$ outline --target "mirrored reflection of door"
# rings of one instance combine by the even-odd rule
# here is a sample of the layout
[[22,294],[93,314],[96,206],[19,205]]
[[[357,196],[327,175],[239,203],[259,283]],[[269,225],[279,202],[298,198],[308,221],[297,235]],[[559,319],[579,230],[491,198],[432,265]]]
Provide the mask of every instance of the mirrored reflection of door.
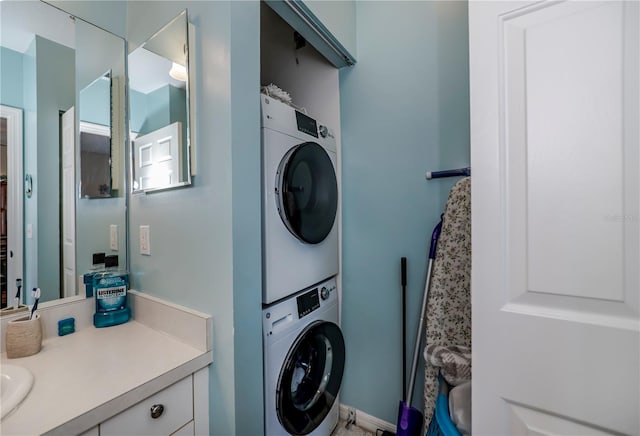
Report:
[[76,275],[75,216],[75,196],[75,172],[76,168],[75,163],[75,110],[73,107],[62,115],[62,212],[62,246],[63,257],[62,268],[62,282],[63,288],[61,297],[68,297],[76,295]]
[[148,190],[156,187],[172,185],[182,179],[181,147],[182,131],[181,123],[177,122],[148,134],[137,137],[133,142],[134,162],[136,169],[136,178],[134,182],[134,190]]
[[0,106],[0,194],[0,269],[1,291],[1,307],[5,307],[13,302],[16,290],[16,279],[22,279],[23,239],[23,219],[22,182],[23,178],[22,153],[23,134],[22,129],[23,122],[22,110],[5,106]]
[[80,197],[84,199],[108,198],[112,196],[112,176],[111,133],[111,127],[80,121],[79,137],[80,173]]

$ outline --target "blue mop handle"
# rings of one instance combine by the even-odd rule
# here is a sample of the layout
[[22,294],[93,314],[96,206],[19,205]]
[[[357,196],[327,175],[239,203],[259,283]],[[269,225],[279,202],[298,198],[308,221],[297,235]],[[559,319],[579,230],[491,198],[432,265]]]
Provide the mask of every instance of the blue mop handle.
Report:
[[429,259],[435,259],[436,253],[437,243],[441,232],[442,226],[443,215],[441,215],[440,220],[441,221],[437,224],[432,233],[430,247],[429,255]]
[[430,285],[433,265],[436,253],[437,242],[441,232],[443,215],[441,215],[440,221],[433,230],[432,234],[428,264],[422,303],[416,340],[414,348],[412,364],[407,394],[404,402],[410,407],[412,398],[419,357],[421,350],[422,337],[425,321],[428,298],[428,294]]

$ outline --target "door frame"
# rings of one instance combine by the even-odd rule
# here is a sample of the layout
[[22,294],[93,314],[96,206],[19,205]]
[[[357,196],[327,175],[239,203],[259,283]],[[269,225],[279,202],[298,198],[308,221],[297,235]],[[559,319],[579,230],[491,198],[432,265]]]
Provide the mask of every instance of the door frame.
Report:
[[[7,174],[8,178],[7,201],[8,212],[7,217],[7,251],[14,255],[8,255],[7,270],[7,304],[10,302],[9,295],[15,280],[23,277],[23,227],[23,125],[23,110],[5,105],[0,105],[0,118],[7,118]],[[23,291],[20,302],[24,301],[24,293]]]

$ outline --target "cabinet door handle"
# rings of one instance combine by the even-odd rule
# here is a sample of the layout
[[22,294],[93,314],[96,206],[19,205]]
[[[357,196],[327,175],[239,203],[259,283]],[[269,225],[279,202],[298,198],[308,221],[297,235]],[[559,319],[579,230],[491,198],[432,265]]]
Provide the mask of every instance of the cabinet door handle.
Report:
[[161,404],[156,404],[150,407],[151,418],[156,419],[158,418],[163,414],[164,410],[164,406]]

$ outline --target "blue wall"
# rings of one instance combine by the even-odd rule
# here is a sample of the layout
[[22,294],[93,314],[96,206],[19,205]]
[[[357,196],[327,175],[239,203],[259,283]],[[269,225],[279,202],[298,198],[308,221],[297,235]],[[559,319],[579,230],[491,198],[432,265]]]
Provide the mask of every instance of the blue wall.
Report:
[[[469,162],[469,127],[467,2],[356,2],[358,64],[351,68],[343,68],[340,75],[342,126],[343,251],[342,280],[343,286],[342,325],[347,347],[347,358],[341,402],[392,423],[396,422],[397,407],[402,394],[400,257],[408,257],[408,362],[411,357],[423,291],[430,234],[442,211],[449,189],[456,180],[444,179],[426,182],[425,171],[467,166]],[[412,405],[422,410],[423,370],[421,366]]]
[[66,0],[48,0],[47,2],[62,10],[66,11],[116,35],[122,36],[126,36],[126,23],[127,1],[123,0],[96,0],[88,1]]
[[[24,200],[24,223],[32,225],[32,238],[24,240],[24,289],[30,289],[38,285],[42,291],[41,301],[47,301],[59,298],[60,284],[59,201],[59,168],[49,163],[59,161],[59,111],[65,111],[74,105],[75,64],[74,50],[37,36],[24,55],[2,48],[2,104],[12,104],[4,98],[11,99],[16,107],[24,107],[24,173],[33,175],[33,196]],[[5,81],[16,74],[8,71],[11,64],[20,66],[19,75],[5,85]],[[7,84],[16,89],[5,93]],[[29,301],[31,293],[25,297]]]
[[[74,50],[43,38],[36,36],[37,114],[37,149],[38,171],[29,173],[35,174],[34,186],[37,191],[38,212],[38,244],[37,255],[39,260],[37,282],[34,286],[39,286],[42,291],[42,301],[60,298],[60,218],[59,214],[60,190],[60,167],[49,164],[60,160],[60,142],[59,113],[67,110],[75,105],[75,55]],[[26,258],[29,259],[31,253],[26,252]],[[27,283],[27,290],[33,286]]]
[[[143,1],[127,3],[127,14],[129,49],[134,49],[184,9],[188,8],[190,21],[194,23],[196,46],[190,49],[195,60],[196,146],[198,173],[188,188],[132,196],[130,203],[131,266],[133,287],[165,299],[212,314],[214,362],[210,368],[210,417],[211,435],[257,435],[262,433],[262,356],[261,309],[260,228],[259,43],[259,2]],[[139,226],[143,224],[150,225],[151,256],[139,256],[138,244]]]
[[111,126],[111,85],[109,80],[98,79],[80,91],[79,104],[80,112],[78,120],[106,126]]
[[166,85],[146,94],[134,90],[130,90],[130,115],[131,119],[130,126],[131,130],[141,135],[149,133],[166,126],[174,122],[179,121],[185,126],[186,120],[186,93],[184,89],[178,88],[171,85]]
[[23,108],[23,54],[4,47],[0,47],[0,104],[19,108]]
[[130,121],[129,127],[132,132],[140,132],[145,121],[147,109],[147,101],[146,94],[130,89],[129,92],[129,111]]

